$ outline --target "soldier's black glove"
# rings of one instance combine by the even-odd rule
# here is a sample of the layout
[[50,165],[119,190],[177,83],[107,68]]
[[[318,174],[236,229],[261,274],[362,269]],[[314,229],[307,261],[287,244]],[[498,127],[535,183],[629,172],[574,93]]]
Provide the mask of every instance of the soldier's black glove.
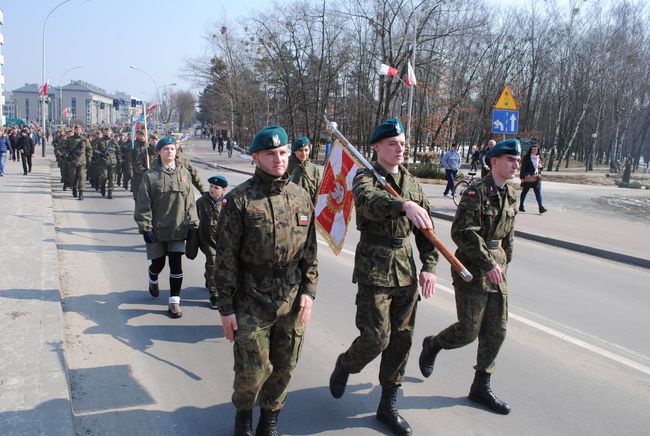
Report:
[[153,231],[145,231],[143,234],[143,239],[148,243],[152,243],[156,241],[156,239],[155,235]]
[[190,241],[192,239],[195,230],[191,227],[190,226],[187,230],[187,232],[185,238],[186,241]]

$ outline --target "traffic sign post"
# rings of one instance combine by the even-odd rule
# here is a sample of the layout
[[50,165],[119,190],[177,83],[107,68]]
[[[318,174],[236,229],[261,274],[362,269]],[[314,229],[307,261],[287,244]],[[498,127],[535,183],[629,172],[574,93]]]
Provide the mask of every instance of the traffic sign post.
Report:
[[492,133],[503,134],[518,134],[518,110],[511,110],[493,109],[492,120]]

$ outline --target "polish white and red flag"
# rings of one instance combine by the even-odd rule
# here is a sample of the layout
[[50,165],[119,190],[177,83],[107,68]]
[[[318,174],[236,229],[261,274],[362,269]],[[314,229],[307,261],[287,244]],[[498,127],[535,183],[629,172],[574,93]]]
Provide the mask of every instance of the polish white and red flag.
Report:
[[399,71],[395,68],[386,64],[381,63],[380,66],[379,71],[379,75],[397,76],[398,72]]
[[72,117],[72,112],[70,107],[67,107],[63,109],[63,117],[70,118]]
[[410,63],[410,61],[408,61],[407,66],[407,77],[405,82],[406,86],[416,86],[417,82],[415,74],[413,69]]
[[47,96],[47,94],[49,86],[49,78],[40,88],[40,94],[44,96]]
[[353,206],[353,195],[352,188],[355,175],[360,166],[347,149],[337,141],[335,141],[325,166],[321,183],[319,187],[315,211],[316,228],[326,241],[336,256],[339,254],[343,247],[348,228]]

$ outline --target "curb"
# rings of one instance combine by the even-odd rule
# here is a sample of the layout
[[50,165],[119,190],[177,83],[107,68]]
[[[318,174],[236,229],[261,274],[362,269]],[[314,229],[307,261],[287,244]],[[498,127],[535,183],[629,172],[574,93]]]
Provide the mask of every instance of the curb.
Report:
[[[606,250],[554,238],[535,234],[519,230],[515,230],[515,236],[521,238],[572,251],[624,264],[643,268],[650,269],[650,259],[646,259]],[[431,216],[449,221],[453,220],[455,216],[439,212],[431,211]],[[225,170],[242,174],[252,175],[254,173],[219,165],[215,167]],[[206,163],[197,159],[196,163]]]
[[[611,251],[588,246],[581,244],[571,242],[518,230],[515,230],[515,236],[521,238],[573,251],[580,253],[589,255],[607,260],[648,269],[650,269],[650,260]],[[432,211],[431,215],[438,218],[450,221],[454,219],[453,215]]]

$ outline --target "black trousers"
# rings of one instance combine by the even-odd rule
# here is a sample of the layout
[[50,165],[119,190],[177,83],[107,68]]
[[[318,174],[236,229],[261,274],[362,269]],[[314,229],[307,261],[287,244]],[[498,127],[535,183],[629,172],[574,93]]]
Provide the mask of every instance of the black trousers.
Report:
[[24,174],[26,174],[31,173],[32,169],[32,156],[34,155],[21,153],[22,163]]

